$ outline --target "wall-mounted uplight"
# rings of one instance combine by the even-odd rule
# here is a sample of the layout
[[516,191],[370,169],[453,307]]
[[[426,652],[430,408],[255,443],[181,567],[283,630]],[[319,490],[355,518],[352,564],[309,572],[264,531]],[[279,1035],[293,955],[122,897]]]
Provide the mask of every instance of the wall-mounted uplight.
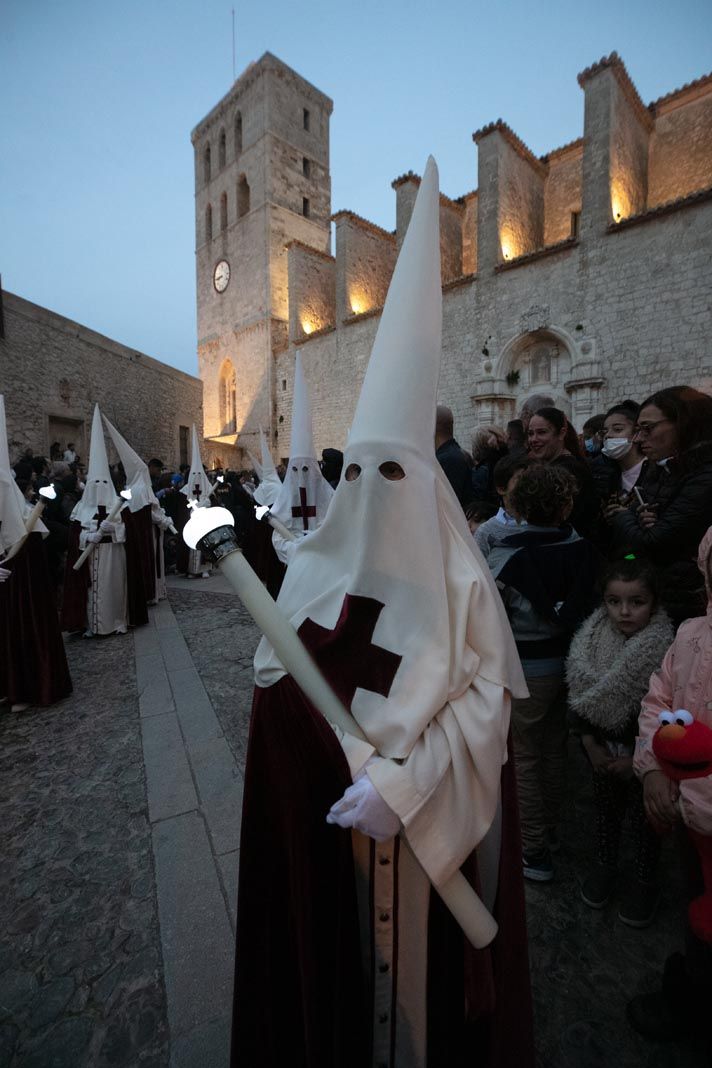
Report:
[[349,302],[352,314],[357,315],[362,314],[368,310],[368,303],[364,294],[358,291],[349,293]]

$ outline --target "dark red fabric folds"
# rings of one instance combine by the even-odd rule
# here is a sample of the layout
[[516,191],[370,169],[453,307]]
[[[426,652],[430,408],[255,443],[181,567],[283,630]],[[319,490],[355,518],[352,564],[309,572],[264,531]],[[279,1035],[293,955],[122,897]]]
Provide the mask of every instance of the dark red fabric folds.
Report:
[[255,691],[247,758],[241,840],[235,995],[231,1065],[237,1068],[363,1068],[367,1064],[369,1026],[363,991],[354,875],[350,833],[325,823],[326,812],[351,782],[348,766],[333,730],[307,702],[290,677],[267,689]]
[[69,695],[73,691],[56,609],[55,596],[41,534],[33,532],[14,558],[3,566],[12,572],[10,578],[0,584],[0,696],[7,696],[12,703],[29,703],[33,705],[48,706]]
[[128,507],[123,509],[122,515],[126,528],[126,538],[125,547],[126,553],[128,621],[130,626],[140,626],[148,623],[148,610],[147,601],[155,598],[154,553],[151,515],[149,505],[133,514]]
[[254,526],[250,546],[246,547],[245,554],[247,559],[274,599],[278,596],[286,571],[286,567],[277,557],[272,542],[272,529],[267,523],[257,521]]
[[[438,896],[432,892],[429,922],[428,962],[428,1068],[512,1068],[533,1068],[535,1059],[521,845],[515,775],[510,737],[509,744],[510,760],[502,767],[502,831],[498,891],[494,913],[500,929],[491,946],[478,951],[469,944]],[[478,888],[476,853],[461,868],[471,884]]]
[[74,571],[73,566],[80,554],[79,543],[81,524],[75,520],[70,524],[68,549],[65,570],[62,607],[60,619],[61,630],[70,632],[87,629],[87,595],[91,583],[88,560],[83,564],[79,571]]

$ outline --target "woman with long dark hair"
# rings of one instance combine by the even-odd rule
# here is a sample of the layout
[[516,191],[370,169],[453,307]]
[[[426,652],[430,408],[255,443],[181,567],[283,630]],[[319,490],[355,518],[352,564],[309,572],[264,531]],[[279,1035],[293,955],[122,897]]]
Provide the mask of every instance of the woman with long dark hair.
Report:
[[637,487],[641,500],[634,505],[621,509],[610,517],[614,550],[620,553],[644,552],[660,569],[662,584],[661,599],[676,625],[686,618],[705,613],[705,595],[695,560],[701,538],[712,522],[712,397],[688,386],[677,386],[658,391],[642,403],[633,439],[646,459]]
[[595,540],[599,506],[592,476],[584,457],[576,432],[562,411],[554,407],[540,408],[530,420],[527,433],[528,441],[528,455],[533,460],[562,467],[574,477],[577,489],[574,505],[569,521],[580,536]]

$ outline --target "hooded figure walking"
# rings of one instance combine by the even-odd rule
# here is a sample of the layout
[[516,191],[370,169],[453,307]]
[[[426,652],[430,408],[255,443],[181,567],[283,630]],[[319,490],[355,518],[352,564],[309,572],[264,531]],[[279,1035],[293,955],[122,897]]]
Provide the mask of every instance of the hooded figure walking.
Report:
[[[113,521],[109,517],[119,502],[110,474],[100,411],[96,403],[93,416],[88,470],[84,492],[71,513],[69,545],[66,567],[61,623],[63,630],[72,631],[83,629],[85,637],[128,633],[128,596],[126,550],[126,529],[120,513]],[[83,550],[91,544],[95,545],[92,553],[77,572],[74,565]]]
[[[507,743],[511,697],[527,694],[514,643],[496,588],[474,545],[460,506],[434,455],[433,441],[441,347],[441,293],[437,167],[430,159],[391,284],[345,451],[344,472],[321,527],[297,545],[277,603],[368,740],[337,732],[311,706],[264,637],[255,656],[256,685],[247,759],[241,847],[232,1065],[271,1068],[292,1064],[320,1068],[416,1068],[533,1065],[533,1048],[519,831]],[[460,870],[474,884],[499,922],[499,932],[487,949],[473,949],[433,889]]]

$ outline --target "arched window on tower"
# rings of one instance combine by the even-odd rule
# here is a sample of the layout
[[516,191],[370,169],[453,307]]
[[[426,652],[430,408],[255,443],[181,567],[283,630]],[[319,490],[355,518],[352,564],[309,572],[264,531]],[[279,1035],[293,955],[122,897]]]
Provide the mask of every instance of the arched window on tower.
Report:
[[212,240],[212,206],[208,203],[205,213],[205,239],[207,243]]
[[219,382],[219,415],[222,434],[236,434],[236,373],[231,360],[227,359],[222,363]]
[[244,174],[239,177],[237,188],[237,195],[238,217],[242,217],[250,211],[250,187]]
[[243,129],[241,112],[237,111],[235,118],[235,159],[242,153],[243,147]]
[[219,168],[221,169],[225,167],[226,163],[226,137],[225,130],[221,128],[219,139]]
[[207,184],[211,179],[211,154],[210,145],[206,144],[204,151],[204,180]]
[[221,196],[220,205],[220,225],[221,231],[226,230],[228,225],[228,208],[227,193],[223,192]]

